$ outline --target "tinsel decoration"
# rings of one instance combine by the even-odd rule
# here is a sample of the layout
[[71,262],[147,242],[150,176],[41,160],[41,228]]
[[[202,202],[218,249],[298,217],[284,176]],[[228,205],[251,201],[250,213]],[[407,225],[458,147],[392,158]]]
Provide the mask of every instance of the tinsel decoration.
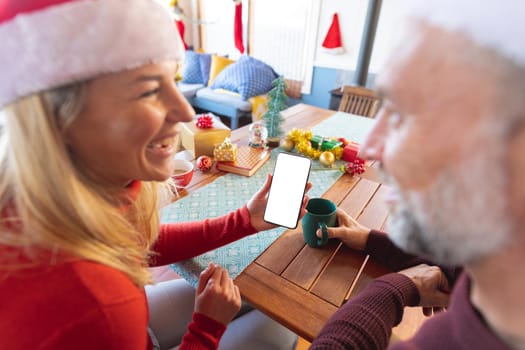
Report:
[[[319,157],[323,151],[312,147],[310,140],[312,139],[313,135],[311,130],[305,129],[300,129],[294,128],[287,134],[287,138],[289,138],[295,145],[296,150],[300,153],[312,159],[319,159]],[[343,147],[337,147],[328,151],[334,154],[336,160],[341,159],[343,152]]]

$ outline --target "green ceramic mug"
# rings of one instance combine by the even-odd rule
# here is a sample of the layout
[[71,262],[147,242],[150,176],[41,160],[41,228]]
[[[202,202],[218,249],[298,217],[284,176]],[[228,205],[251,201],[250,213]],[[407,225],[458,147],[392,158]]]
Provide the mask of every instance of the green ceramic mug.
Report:
[[[322,198],[311,198],[306,207],[307,212],[302,219],[302,226],[304,239],[308,246],[316,248],[326,244],[328,240],[328,236],[327,227],[333,227],[337,225],[336,210],[336,205],[330,200]],[[317,237],[316,232],[320,228],[322,231],[322,238]]]

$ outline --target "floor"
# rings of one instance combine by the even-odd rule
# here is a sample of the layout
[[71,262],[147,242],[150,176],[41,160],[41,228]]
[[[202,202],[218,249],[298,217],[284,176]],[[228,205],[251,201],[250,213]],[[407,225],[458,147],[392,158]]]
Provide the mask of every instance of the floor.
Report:
[[305,340],[301,338],[300,337],[297,345],[296,350],[307,350],[310,345],[310,343]]
[[[166,266],[162,266],[160,267],[156,267],[150,268],[151,273],[153,278],[155,282],[160,282],[173,279],[180,278],[180,276],[173,271],[173,270]],[[310,344],[305,340],[300,337],[297,346],[295,350],[307,350]]]

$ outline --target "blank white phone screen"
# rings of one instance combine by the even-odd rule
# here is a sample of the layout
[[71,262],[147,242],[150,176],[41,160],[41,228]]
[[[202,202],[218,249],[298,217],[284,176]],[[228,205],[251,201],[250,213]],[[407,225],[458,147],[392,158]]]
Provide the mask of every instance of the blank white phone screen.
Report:
[[309,175],[311,164],[311,160],[305,157],[287,153],[279,153],[276,162],[264,217],[265,221],[289,228],[296,228],[301,206]]

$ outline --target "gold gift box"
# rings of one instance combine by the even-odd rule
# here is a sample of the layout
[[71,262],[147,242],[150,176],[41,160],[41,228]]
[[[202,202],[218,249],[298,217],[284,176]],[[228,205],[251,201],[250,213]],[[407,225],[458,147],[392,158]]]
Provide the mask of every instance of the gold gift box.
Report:
[[236,144],[232,144],[231,143],[229,147],[221,147],[225,144],[219,145],[214,148],[213,154],[216,161],[220,162],[224,161],[231,162],[236,160],[237,150],[237,146]]
[[215,152],[213,152],[215,144],[221,143],[225,138],[231,136],[231,130],[226,125],[221,122],[220,118],[213,116],[213,127],[205,129],[199,128],[196,125],[197,118],[190,122],[181,124],[181,141],[184,148],[192,153],[195,158],[196,158],[202,155],[213,156]]

